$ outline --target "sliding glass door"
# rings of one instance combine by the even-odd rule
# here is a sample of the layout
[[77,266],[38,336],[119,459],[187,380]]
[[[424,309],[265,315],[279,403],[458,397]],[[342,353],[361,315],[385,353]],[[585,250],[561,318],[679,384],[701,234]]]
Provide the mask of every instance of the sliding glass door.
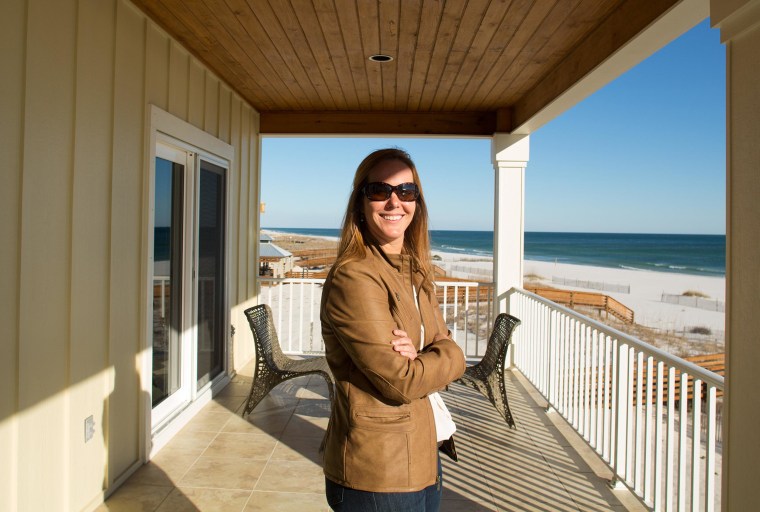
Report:
[[198,270],[197,319],[198,333],[196,374],[197,378],[197,390],[201,388],[222,372],[223,364],[225,329],[224,289],[225,277],[225,259],[224,255],[225,239],[225,168],[202,159],[200,165],[198,204]]
[[226,168],[223,164],[190,148],[162,141],[157,144],[152,189],[151,221],[153,252],[150,266],[152,273],[152,360],[151,421],[153,430],[196,398],[199,391],[224,372],[226,337],[226,224]]

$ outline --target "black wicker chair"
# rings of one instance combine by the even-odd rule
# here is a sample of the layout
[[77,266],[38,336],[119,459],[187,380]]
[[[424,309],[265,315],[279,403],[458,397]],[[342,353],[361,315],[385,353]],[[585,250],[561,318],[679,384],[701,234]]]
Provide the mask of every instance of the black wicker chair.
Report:
[[334,398],[333,377],[330,371],[325,357],[316,357],[300,360],[289,358],[282,352],[274,324],[270,307],[265,304],[255,306],[244,311],[252,331],[256,350],[256,363],[250,392],[242,415],[244,416],[251,412],[262,399],[277,385],[287,380],[309,374],[316,374],[324,378],[328,385],[329,398],[332,404]]
[[507,314],[503,313],[498,315],[495,321],[494,328],[489,338],[485,355],[480,362],[467,368],[464,374],[457,382],[471,387],[479,391],[486,396],[503,417],[511,428],[516,428],[508,403],[504,378],[505,360],[513,331],[521,323],[519,319]]

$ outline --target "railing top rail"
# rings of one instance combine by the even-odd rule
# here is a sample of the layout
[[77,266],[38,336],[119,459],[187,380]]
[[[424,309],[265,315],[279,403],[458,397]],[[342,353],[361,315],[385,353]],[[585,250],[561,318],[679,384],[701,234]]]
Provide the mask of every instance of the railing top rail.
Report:
[[457,281],[435,280],[435,285],[441,287],[472,287],[489,286],[493,286],[493,283],[488,282],[468,281]]
[[[263,282],[273,282],[285,284],[302,283],[323,283],[326,278],[303,278],[299,277],[277,278],[260,276],[259,280]],[[436,286],[445,287],[470,287],[493,286],[493,283],[488,282],[470,281],[447,281],[443,280],[439,281],[435,281]]]
[[325,279],[323,278],[283,278],[263,277],[259,277],[260,282],[272,282],[282,284],[314,283],[319,284],[324,283]]
[[511,295],[519,293],[586,324],[600,332],[617,339],[656,359],[665,363],[709,384],[713,385],[722,390],[724,389],[724,377],[701,367],[691,362],[668,353],[614,328],[601,323],[578,313],[569,308],[562,306],[540,296],[519,288],[512,288],[506,294]]

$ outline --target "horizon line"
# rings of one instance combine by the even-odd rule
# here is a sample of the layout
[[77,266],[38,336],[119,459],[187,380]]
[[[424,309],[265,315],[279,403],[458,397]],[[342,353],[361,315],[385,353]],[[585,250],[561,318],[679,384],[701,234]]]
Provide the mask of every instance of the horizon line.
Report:
[[[620,232],[598,231],[565,231],[543,230],[525,230],[524,233],[551,233],[574,234],[596,234],[619,235],[623,234],[632,235],[656,235],[679,236],[726,236],[726,233],[686,233],[664,232],[642,232],[624,231]],[[302,226],[294,227],[279,226],[277,227],[263,226],[259,228],[272,230],[283,229],[327,229],[340,231],[341,227],[306,227]],[[429,229],[429,231],[453,231],[476,232],[493,232],[493,229],[488,230],[482,229]]]

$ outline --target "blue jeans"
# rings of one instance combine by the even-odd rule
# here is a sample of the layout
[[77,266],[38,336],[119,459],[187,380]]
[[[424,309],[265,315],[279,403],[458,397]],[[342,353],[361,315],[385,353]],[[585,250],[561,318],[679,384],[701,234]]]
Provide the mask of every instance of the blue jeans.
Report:
[[440,505],[442,490],[442,471],[440,457],[438,463],[438,473],[437,482],[420,491],[391,493],[385,492],[373,492],[357,490],[345,487],[326,478],[326,498],[333,511],[338,512],[438,512]]

